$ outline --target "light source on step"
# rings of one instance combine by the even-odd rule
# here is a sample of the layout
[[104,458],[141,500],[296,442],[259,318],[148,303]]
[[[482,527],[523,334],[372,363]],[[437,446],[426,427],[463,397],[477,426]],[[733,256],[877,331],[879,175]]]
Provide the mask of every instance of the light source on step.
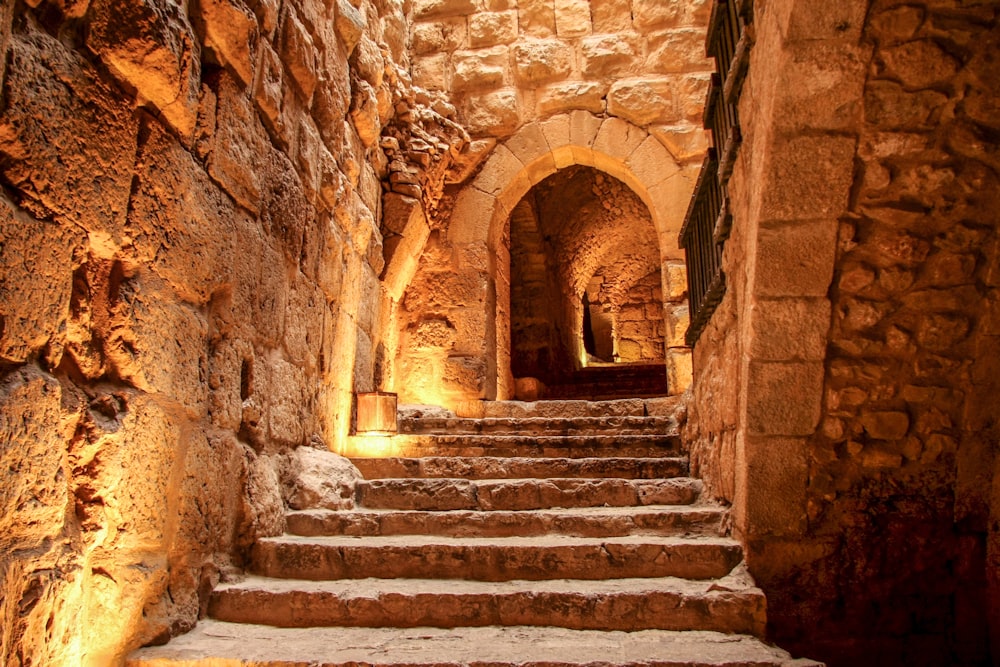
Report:
[[397,434],[397,394],[390,392],[376,391],[372,392],[360,392],[356,394],[357,414],[355,434],[361,436],[389,436]]

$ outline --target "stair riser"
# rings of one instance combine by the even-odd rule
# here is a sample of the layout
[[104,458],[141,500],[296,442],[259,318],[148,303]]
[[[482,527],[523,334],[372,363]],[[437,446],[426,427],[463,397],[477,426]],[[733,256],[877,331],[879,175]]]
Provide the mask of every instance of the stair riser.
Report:
[[677,447],[672,446],[650,445],[623,445],[619,447],[601,446],[596,447],[582,446],[552,446],[518,445],[508,446],[501,443],[467,444],[451,442],[407,442],[402,440],[393,444],[393,453],[400,457],[464,457],[535,458],[568,458],[573,459],[623,457],[650,458],[677,457],[680,453]]
[[396,436],[397,444],[402,446],[469,447],[508,449],[524,448],[531,450],[544,450],[563,451],[587,448],[606,452],[611,456],[622,456],[616,451],[628,447],[640,447],[679,452],[680,448],[679,436],[662,434],[622,435],[615,434],[563,436],[535,435],[519,433],[514,435],[496,435],[442,433],[409,435],[403,434]]
[[688,468],[685,458],[673,458],[632,459],[626,458],[566,459],[507,459],[487,457],[464,458],[438,457],[422,458],[351,459],[366,479],[391,478],[458,478],[472,480],[480,479],[569,478],[587,478],[594,479],[613,478],[644,479],[677,477],[686,475]]
[[261,540],[253,548],[253,568],[256,574],[271,577],[317,580],[377,578],[455,578],[486,581],[569,579],[597,579],[670,576],[694,579],[709,579],[726,576],[741,559],[741,549],[735,545],[706,544],[695,542],[670,545],[637,543],[633,544],[530,546],[467,545],[347,546],[333,547],[322,545]]
[[604,417],[602,418],[548,419],[525,420],[509,419],[417,418],[403,418],[399,420],[399,431],[406,434],[424,434],[443,433],[455,435],[462,434],[529,435],[547,436],[640,435],[661,436],[676,430],[676,422],[670,418],[624,417]]
[[341,597],[331,593],[296,591],[278,593],[256,590],[223,590],[213,594],[209,609],[209,616],[227,622],[269,624],[284,627],[337,626],[374,627],[420,627],[549,626],[583,630],[590,629],[633,631],[645,629],[681,630],[693,629],[764,636],[765,606],[763,595],[750,593],[713,593],[703,596],[685,596],[676,592],[654,591],[587,596],[582,594],[523,592],[492,594],[389,593],[373,597]]
[[630,534],[668,536],[687,534],[722,536],[723,513],[712,509],[692,509],[683,513],[665,512],[635,513],[629,516],[595,518],[502,512],[445,514],[438,512],[410,512],[386,514],[360,511],[352,512],[333,512],[320,515],[295,513],[287,515],[287,529],[290,534],[305,536],[365,536],[428,535],[466,537],[492,537],[537,536],[552,534],[583,537],[616,537]]
[[427,480],[417,479],[391,479],[362,482],[358,486],[358,501],[363,507],[385,509],[410,510],[530,510],[560,507],[622,507],[652,505],[684,505],[694,503],[700,491],[700,482],[684,478],[668,480],[515,480],[496,482],[486,481],[476,482],[448,479]]

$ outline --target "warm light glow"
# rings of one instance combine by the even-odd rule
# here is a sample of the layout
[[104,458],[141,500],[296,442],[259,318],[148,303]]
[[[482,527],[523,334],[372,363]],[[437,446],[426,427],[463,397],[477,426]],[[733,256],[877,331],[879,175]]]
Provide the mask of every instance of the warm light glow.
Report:
[[358,458],[390,458],[402,455],[404,436],[389,436],[367,435],[365,436],[352,436],[348,437],[346,456]]
[[357,409],[356,436],[391,436],[397,432],[397,394],[389,392],[377,392],[358,392],[357,397]]

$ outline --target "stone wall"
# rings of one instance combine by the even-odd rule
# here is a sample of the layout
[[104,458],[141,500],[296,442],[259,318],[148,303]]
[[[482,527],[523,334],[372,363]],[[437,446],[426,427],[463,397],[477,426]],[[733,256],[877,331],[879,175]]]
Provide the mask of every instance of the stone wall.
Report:
[[792,0],[755,2],[756,42],[740,107],[744,142],[730,185],[735,225],[723,258],[730,289],[694,351],[695,382],[686,433],[694,439],[693,461],[716,496],[733,503],[734,530],[747,544],[748,565],[768,596],[770,635],[788,649],[836,664],[980,665],[990,663],[989,622],[993,623],[993,647],[1000,645],[997,629],[997,381],[996,294],[998,177],[997,148],[997,4],[847,2],[828,7]]
[[352,389],[372,387],[377,340],[382,242],[377,226],[387,159],[379,145],[381,130],[399,108],[420,108],[408,81],[405,20],[400,1],[201,0],[197,2],[27,0],[3,3],[0,13],[0,183],[0,465],[6,472],[0,502],[0,663],[7,665],[112,665],[130,648],[190,629],[207,602],[207,592],[241,560],[253,538],[283,529],[278,477],[285,451],[304,445],[339,447],[349,426]]
[[[413,273],[392,309],[397,332],[392,385],[404,400],[439,403],[461,411],[463,401],[512,396],[514,384],[510,369],[510,268],[502,238],[512,211],[527,191],[558,170],[578,164],[606,172],[631,188],[651,212],[661,263],[681,260],[676,238],[706,144],[700,120],[711,67],[704,55],[704,38],[710,2],[672,3],[644,0],[416,0],[411,7],[413,82],[444,100],[470,135],[469,145],[455,154],[455,163],[443,177],[440,203],[427,208],[427,235],[415,234]],[[679,368],[686,368],[687,349],[676,347]],[[670,315],[682,316],[679,302],[670,306]],[[674,388],[687,386],[683,371]]]

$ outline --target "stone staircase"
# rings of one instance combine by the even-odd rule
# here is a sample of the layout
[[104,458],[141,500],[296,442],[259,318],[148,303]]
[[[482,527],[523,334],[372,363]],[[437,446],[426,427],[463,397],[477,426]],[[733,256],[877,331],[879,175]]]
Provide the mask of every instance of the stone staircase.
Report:
[[259,541],[253,552],[251,573],[245,580],[218,586],[211,598],[208,620],[164,646],[141,649],[129,656],[128,667],[403,665],[532,665],[765,666],[810,665],[762,642],[766,618],[764,597],[744,570],[740,545],[724,535],[725,510],[700,500],[700,481],[688,478],[668,401],[489,403],[482,419],[463,419],[437,411],[403,413],[397,457],[353,460],[366,479],[357,488],[358,508],[348,511],[308,510],[288,513],[287,534]]

